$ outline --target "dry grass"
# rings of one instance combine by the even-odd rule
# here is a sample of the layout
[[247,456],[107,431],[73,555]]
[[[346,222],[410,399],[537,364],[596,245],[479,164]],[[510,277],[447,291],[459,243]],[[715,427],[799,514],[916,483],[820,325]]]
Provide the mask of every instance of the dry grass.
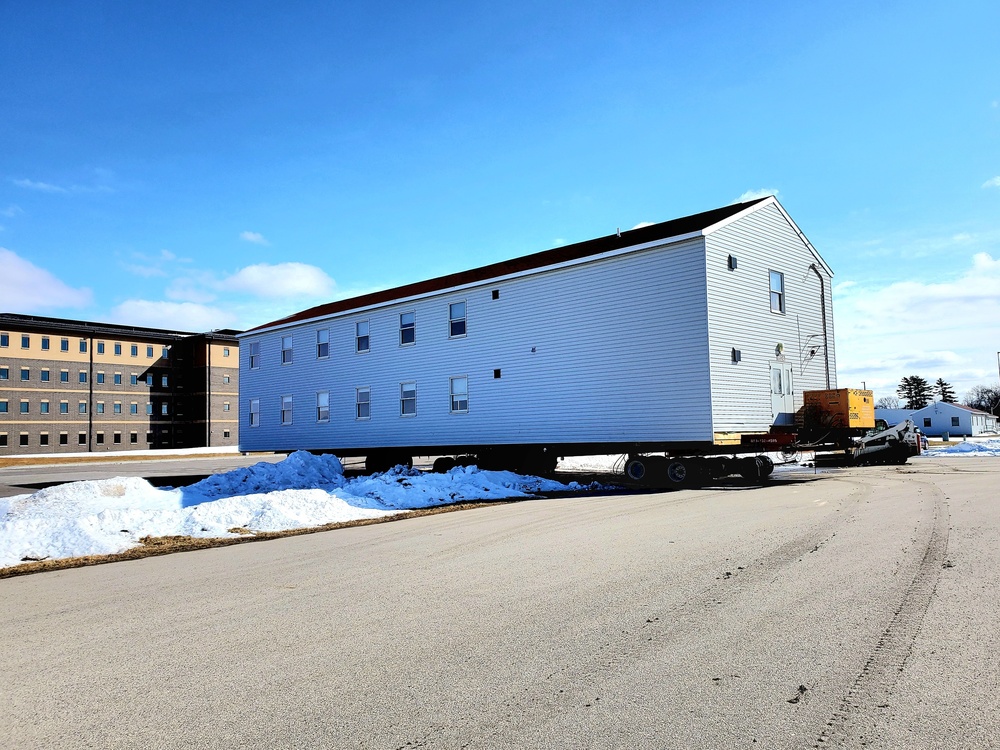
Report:
[[465,503],[402,512],[391,516],[326,524],[322,526],[272,532],[254,531],[243,528],[229,529],[233,533],[248,534],[240,537],[204,538],[185,536],[144,537],[140,539],[142,545],[116,554],[83,556],[79,557],[28,562],[0,569],[0,579],[45,572],[138,559],[161,555],[248,543],[354,527],[383,523],[418,517],[491,506],[500,503],[517,502],[513,500]]

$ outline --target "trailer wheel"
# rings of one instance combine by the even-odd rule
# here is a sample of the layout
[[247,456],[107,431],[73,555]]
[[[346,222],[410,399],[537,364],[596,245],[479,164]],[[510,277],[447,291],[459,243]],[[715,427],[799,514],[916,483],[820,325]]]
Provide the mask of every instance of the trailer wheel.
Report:
[[643,483],[647,475],[647,465],[644,457],[629,457],[626,462],[624,469],[625,476],[631,481],[638,484]]
[[435,459],[432,469],[433,473],[446,473],[452,469],[457,465],[455,458],[448,456],[442,456]]
[[691,483],[694,478],[693,467],[690,461],[677,459],[670,459],[666,467],[666,476],[669,482],[673,486],[686,486]]
[[774,469],[774,463],[770,457],[766,455],[760,455],[757,460],[761,468],[761,477],[764,478],[770,476]]

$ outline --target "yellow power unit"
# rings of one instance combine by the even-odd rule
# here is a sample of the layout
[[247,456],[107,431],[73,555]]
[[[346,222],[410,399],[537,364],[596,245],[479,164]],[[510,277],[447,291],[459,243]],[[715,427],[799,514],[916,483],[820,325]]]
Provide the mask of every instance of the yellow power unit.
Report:
[[869,429],[875,427],[873,390],[841,389],[804,391],[804,410],[807,422],[828,427]]

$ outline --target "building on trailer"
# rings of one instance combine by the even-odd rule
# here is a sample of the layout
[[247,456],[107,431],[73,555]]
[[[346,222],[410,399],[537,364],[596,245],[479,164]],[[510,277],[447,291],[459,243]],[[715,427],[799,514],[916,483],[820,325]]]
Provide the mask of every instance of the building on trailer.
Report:
[[372,467],[413,455],[541,452],[562,455],[710,449],[794,420],[804,390],[836,388],[831,270],[775,198],[765,197],[384,291],[320,305],[240,334],[240,450],[303,450],[367,456]]
[[226,330],[198,333],[6,313],[0,315],[0,456],[206,447],[236,447],[238,431],[237,412],[239,367],[237,331]]

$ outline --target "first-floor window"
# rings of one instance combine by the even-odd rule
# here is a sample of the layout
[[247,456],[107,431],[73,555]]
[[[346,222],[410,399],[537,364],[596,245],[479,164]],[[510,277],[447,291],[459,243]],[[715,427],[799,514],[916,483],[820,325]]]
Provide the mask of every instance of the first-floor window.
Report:
[[356,388],[356,419],[370,419],[371,394],[369,387]]
[[292,424],[293,410],[293,397],[289,395],[281,397],[281,425],[288,425]]
[[416,416],[416,386],[415,382],[407,382],[400,385],[400,407],[402,416]]
[[59,435],[59,445],[68,445],[68,433],[62,431]]
[[321,422],[325,422],[329,421],[329,392],[324,391],[316,393],[316,407],[317,421]]
[[87,442],[87,432],[80,432],[78,435],[78,445],[85,445]]
[[954,427],[959,427],[960,425],[960,418],[958,417],[952,417],[951,420],[951,426]]
[[49,446],[49,435],[46,433],[40,433],[39,438],[39,446]]
[[469,411],[468,388],[468,376],[460,376],[450,378],[450,390],[451,402],[450,411],[453,413],[466,413]]
[[130,444],[134,445],[138,443],[138,433],[134,431],[130,433]]
[[259,399],[250,399],[248,417],[249,415],[249,427],[257,427],[260,423],[260,403]]

